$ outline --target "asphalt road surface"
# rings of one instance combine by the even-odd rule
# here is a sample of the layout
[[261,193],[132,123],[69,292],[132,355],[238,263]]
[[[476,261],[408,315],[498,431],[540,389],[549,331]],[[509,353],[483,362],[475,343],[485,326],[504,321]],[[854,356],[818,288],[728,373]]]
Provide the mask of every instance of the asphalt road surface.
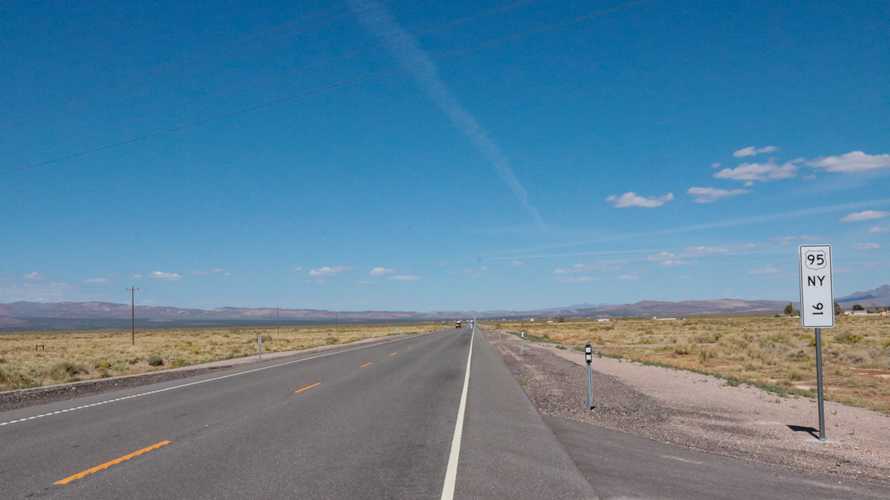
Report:
[[179,498],[202,499],[243,498],[509,498],[513,499],[602,498],[888,498],[887,491],[875,486],[840,487],[829,480],[692,452],[581,424],[540,416],[484,336],[464,328],[304,354],[211,374],[0,413],[0,498]]

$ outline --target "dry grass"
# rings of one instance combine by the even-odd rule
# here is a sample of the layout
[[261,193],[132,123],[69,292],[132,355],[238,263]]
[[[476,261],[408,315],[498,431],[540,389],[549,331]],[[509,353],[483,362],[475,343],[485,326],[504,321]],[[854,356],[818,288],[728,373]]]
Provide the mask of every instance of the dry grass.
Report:
[[[730,384],[751,383],[780,394],[816,395],[814,333],[799,327],[799,319],[766,317],[706,317],[667,321],[620,319],[605,323],[587,320],[569,321],[563,323],[529,322],[502,322],[498,327],[514,332],[525,331],[534,340],[549,341],[579,350],[588,341],[604,355],[701,372],[724,377]],[[827,399],[890,413],[890,317],[841,317],[836,328],[823,330],[823,355]]]
[[[304,349],[323,345],[342,344],[368,338],[433,330],[437,325],[376,325],[291,326],[282,326],[277,333],[275,327],[175,328],[137,332],[136,345],[132,347],[129,331],[28,332],[0,335],[0,390],[16,389],[113,376],[142,373],[166,368],[187,366],[199,363],[235,358],[257,354],[257,335],[263,335],[265,352],[274,352]],[[46,349],[36,350],[39,345]]]

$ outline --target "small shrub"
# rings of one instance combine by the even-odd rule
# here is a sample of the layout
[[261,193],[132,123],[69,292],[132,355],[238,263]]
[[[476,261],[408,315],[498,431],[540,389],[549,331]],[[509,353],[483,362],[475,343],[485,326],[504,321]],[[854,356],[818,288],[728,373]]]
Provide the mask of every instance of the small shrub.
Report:
[[792,361],[804,361],[809,358],[808,353],[801,349],[797,351],[787,354],[787,358]]
[[699,360],[702,364],[706,364],[714,358],[715,358],[715,354],[712,350],[708,349],[702,349],[699,353]]
[[690,354],[691,350],[690,346],[686,344],[678,344],[674,349],[674,354],[683,356],[688,355]]
[[325,339],[326,344],[329,345],[337,344],[339,341],[340,340],[336,337],[334,336],[330,336]]
[[844,332],[834,338],[835,341],[841,343],[851,345],[856,344],[862,341],[864,337],[861,335],[855,334],[848,332]]
[[164,359],[157,355],[152,355],[147,358],[147,362],[149,366],[157,367],[158,366],[163,366],[164,364]]
[[106,370],[110,369],[112,365],[109,361],[105,360],[100,360],[94,363],[94,368],[98,370]]
[[22,373],[14,371],[7,371],[1,368],[0,369],[0,386],[6,386],[14,388],[23,388],[37,385],[33,379]]
[[63,362],[57,363],[50,368],[49,373],[50,377],[55,380],[60,381],[76,380],[78,375],[88,373],[87,369],[81,365],[69,362]]

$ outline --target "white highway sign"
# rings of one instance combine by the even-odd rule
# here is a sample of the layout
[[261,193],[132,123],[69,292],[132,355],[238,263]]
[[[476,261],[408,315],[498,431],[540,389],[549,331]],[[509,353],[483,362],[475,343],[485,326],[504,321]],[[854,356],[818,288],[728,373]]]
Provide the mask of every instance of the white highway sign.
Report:
[[801,245],[799,249],[800,283],[800,309],[801,323],[803,327],[822,328],[830,328],[834,326],[834,304],[832,282],[831,257],[831,245]]

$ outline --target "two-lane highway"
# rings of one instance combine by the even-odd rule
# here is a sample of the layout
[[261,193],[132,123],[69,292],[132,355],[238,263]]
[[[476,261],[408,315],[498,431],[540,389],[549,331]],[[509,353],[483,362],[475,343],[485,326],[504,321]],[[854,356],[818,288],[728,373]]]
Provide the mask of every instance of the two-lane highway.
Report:
[[366,498],[443,499],[462,498],[579,499],[604,497],[733,498],[742,491],[750,498],[794,497],[833,498],[840,492],[849,497],[881,498],[881,486],[840,487],[820,478],[726,458],[716,458],[608,430],[539,415],[494,348],[477,332],[463,328],[297,355],[245,368],[0,413],[0,498],[47,497],[105,499],[130,498]]
[[[478,340],[469,327],[302,356],[257,367],[106,394],[0,414],[0,488],[6,497],[44,496],[82,498],[416,498],[459,498],[514,489],[514,498],[537,498],[549,490],[553,497],[578,498],[586,484],[486,342]],[[568,472],[569,488],[564,487],[565,473],[542,483],[525,471],[529,461],[553,460]],[[470,373],[471,345],[478,371]],[[492,410],[504,400],[515,404]]]
[[279,498],[284,497],[327,498],[358,494],[367,498],[400,497],[438,497],[447,460],[471,333],[450,331],[345,349],[299,360],[280,362],[195,381],[181,381],[73,401],[0,414],[0,422],[15,422],[0,427],[0,490],[15,497],[32,494],[97,498]]

